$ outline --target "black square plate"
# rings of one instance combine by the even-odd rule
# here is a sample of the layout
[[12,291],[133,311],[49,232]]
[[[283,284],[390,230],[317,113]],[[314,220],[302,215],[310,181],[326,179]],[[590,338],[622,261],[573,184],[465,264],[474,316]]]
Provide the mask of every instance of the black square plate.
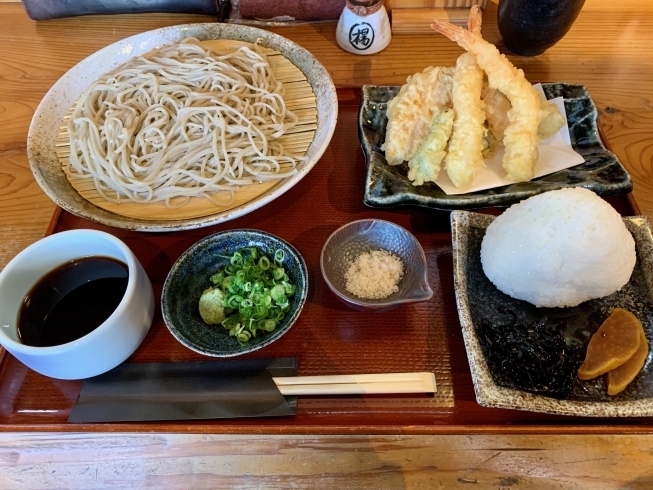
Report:
[[567,345],[588,340],[614,308],[619,307],[629,310],[641,321],[650,346],[653,335],[653,243],[649,221],[646,217],[627,217],[622,219],[635,240],[637,261],[629,282],[620,290],[605,297],[584,302],[577,306],[566,308],[538,308],[527,302],[509,297],[494,286],[484,274],[480,258],[480,248],[486,229],[496,217],[484,214],[455,210],[451,215],[455,291],[458,311],[477,401],[483,406],[567,415],[610,417],[653,417],[653,353],[649,348],[649,355],[641,371],[624,391],[614,396],[607,395],[604,376],[586,381],[576,381],[568,395],[561,399],[501,386],[490,368],[478,335],[478,330],[484,321],[499,324],[505,323],[506,317],[502,310],[511,310],[519,323],[528,324],[546,317],[552,320],[564,318],[568,320],[563,332]]
[[388,165],[381,147],[384,142],[387,122],[386,111],[388,101],[398,94],[400,87],[364,85],[362,89],[362,99],[359,115],[359,138],[368,164],[363,201],[367,206],[379,208],[410,204],[442,210],[469,209],[496,206],[508,206],[542,192],[563,188],[582,186],[601,196],[631,192],[633,185],[629,174],[614,154],[606,149],[602,142],[596,125],[597,109],[584,86],[562,83],[542,84],[547,99],[563,96],[572,146],[585,159],[585,163],[525,182],[462,195],[446,195],[434,182],[414,187],[407,177],[407,163],[397,166]]

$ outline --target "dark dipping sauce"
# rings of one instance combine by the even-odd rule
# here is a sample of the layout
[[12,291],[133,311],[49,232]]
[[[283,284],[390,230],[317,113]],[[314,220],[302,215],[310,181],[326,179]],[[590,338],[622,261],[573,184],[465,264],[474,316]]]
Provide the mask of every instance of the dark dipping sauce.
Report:
[[37,282],[24,298],[18,317],[18,336],[23,344],[36,347],[47,347],[61,345],[81,338],[100,326],[115,310],[124,296],[128,282],[128,268],[126,264],[108,257],[85,257],[68,262],[51,271]]

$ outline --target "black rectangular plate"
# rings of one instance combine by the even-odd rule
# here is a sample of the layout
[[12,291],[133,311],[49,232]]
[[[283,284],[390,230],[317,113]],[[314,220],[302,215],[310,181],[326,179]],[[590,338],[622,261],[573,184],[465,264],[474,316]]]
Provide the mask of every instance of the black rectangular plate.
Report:
[[632,192],[633,185],[631,177],[615,155],[606,148],[601,140],[597,127],[597,110],[585,86],[563,83],[541,84],[548,99],[563,96],[572,146],[585,159],[584,163],[529,181],[462,195],[446,195],[435,183],[427,183],[421,186],[413,186],[407,177],[407,164],[396,166],[388,165],[381,147],[384,142],[387,122],[386,111],[388,101],[398,94],[400,87],[364,85],[362,91],[358,125],[360,142],[367,161],[367,171],[363,202],[370,207],[381,208],[402,205],[416,205],[440,210],[469,209],[498,206],[508,206],[539,193],[562,188],[579,186],[587,188],[602,196]]

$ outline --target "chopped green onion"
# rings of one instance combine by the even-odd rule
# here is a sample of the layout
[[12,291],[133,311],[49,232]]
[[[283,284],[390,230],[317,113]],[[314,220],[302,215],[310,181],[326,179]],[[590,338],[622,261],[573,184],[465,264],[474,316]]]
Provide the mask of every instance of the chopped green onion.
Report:
[[262,256],[259,261],[258,265],[260,269],[264,271],[270,268],[270,262],[269,260],[266,256]]
[[276,327],[276,323],[275,320],[271,319],[267,319],[263,320],[260,320],[258,324],[258,328],[269,332],[273,331]]
[[287,296],[291,296],[295,293],[296,289],[295,285],[288,282],[289,281],[285,281],[281,284],[284,286],[285,292]]
[[289,297],[293,296],[297,287],[292,284],[283,266],[285,255],[283,250],[271,250],[272,261],[261,250],[251,247],[236,251],[231,257],[219,256],[229,260],[229,264],[221,270],[210,276],[210,282],[224,293],[224,306],[227,316],[221,325],[240,343],[246,343],[259,332],[273,332],[290,308]]
[[279,302],[285,295],[285,290],[283,286],[281,285],[275,285],[269,292],[271,297],[275,302]]
[[239,252],[235,252],[231,258],[230,261],[231,265],[242,265],[243,261],[242,254]]

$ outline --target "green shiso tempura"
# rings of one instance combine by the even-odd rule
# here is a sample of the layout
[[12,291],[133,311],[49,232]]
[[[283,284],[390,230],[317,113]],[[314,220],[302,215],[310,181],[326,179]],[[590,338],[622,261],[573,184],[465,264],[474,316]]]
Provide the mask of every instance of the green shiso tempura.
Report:
[[204,291],[199,301],[199,313],[206,324],[220,324],[241,343],[247,342],[260,331],[271,332],[276,328],[290,308],[289,298],[295,293],[296,287],[290,280],[283,266],[284,250],[271,251],[272,260],[257,248],[247,248],[235,252],[229,259],[230,264],[209,278],[213,286]]

